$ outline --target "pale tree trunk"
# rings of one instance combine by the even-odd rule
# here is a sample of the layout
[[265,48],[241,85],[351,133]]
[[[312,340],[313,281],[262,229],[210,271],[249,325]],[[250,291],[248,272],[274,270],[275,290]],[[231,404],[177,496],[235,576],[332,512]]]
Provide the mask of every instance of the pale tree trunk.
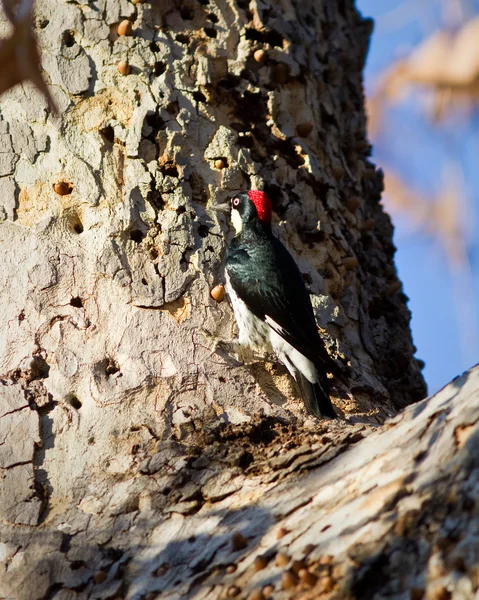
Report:
[[[270,564],[253,577],[255,555],[282,549],[298,558],[305,543],[319,546],[310,554],[311,570],[323,555],[320,579],[323,593],[360,596],[368,582],[368,567],[395,526],[398,501],[421,517],[421,498],[413,477],[430,464],[432,495],[444,447],[418,466],[412,458],[437,443],[430,405],[409,412],[349,450],[385,418],[426,395],[409,330],[409,315],[393,263],[392,226],[379,203],[383,177],[368,160],[361,74],[371,28],[349,1],[316,1],[172,0],[150,4],[105,0],[69,2],[37,0],[35,21],[45,78],[60,112],[52,115],[43,97],[28,84],[13,88],[0,99],[1,330],[0,347],[0,596],[21,600],[103,598],[217,598],[249,592],[271,582],[279,599],[283,566]],[[215,338],[235,337],[231,308],[212,299],[209,291],[222,281],[222,258],[229,227],[210,208],[238,191],[264,186],[274,200],[274,230],[294,254],[310,290],[317,319],[331,355],[344,370],[344,382],[332,382],[334,403],[343,420],[332,424],[307,418],[287,372],[277,364],[258,362],[243,364],[213,350]],[[274,538],[280,524],[291,531],[280,542]],[[380,558],[385,579],[390,561]],[[358,552],[358,541],[374,544]]]

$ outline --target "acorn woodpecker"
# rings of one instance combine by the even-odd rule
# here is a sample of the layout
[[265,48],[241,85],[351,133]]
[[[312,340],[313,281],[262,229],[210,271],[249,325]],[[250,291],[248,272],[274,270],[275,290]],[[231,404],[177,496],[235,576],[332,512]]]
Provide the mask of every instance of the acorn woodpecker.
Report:
[[261,353],[274,351],[298,383],[308,412],[318,417],[337,418],[329,397],[327,372],[338,373],[338,368],[330,357],[318,332],[310,299],[301,274],[292,256],[278,239],[273,236],[271,228],[272,206],[270,198],[263,191],[254,190],[236,195],[231,199],[231,221],[236,233],[226,250],[226,289],[232,304],[239,331],[239,343]]

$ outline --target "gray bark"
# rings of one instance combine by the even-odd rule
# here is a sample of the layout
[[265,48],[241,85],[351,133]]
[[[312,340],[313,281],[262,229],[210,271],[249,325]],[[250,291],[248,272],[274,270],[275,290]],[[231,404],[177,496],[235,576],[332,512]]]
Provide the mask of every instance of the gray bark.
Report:
[[[291,553],[310,541],[307,523],[348,524],[341,494],[352,488],[374,499],[378,519],[388,521],[388,507],[370,490],[387,485],[372,465],[366,488],[344,464],[344,457],[353,456],[358,468],[373,459],[374,439],[392,444],[390,432],[371,434],[358,455],[350,447],[397,410],[426,395],[409,330],[409,314],[394,267],[391,222],[379,203],[383,177],[368,160],[361,73],[371,28],[349,2],[245,2],[232,0],[143,3],[38,0],[35,19],[45,78],[61,114],[52,115],[43,97],[28,83],[13,88],[0,99],[0,232],[1,246],[0,441],[1,595],[20,600],[102,598],[219,597],[234,583],[244,592],[255,552],[275,550],[274,533],[279,523],[300,528],[284,542]],[[231,308],[210,298],[210,290],[221,281],[227,223],[209,209],[239,190],[265,186],[274,201],[274,230],[296,257],[311,293],[317,319],[329,349],[351,383],[333,382],[333,400],[344,421],[330,425],[306,418],[295,388],[284,368],[266,361],[241,365],[213,349],[216,337],[235,337]],[[337,552],[323,544],[318,551],[340,558],[353,543],[353,534],[340,532]],[[357,510],[351,528],[371,519],[365,507]],[[335,582],[355,580],[353,576],[329,566]],[[118,36],[118,23],[128,18],[134,34]],[[405,431],[414,409],[398,420],[397,431]],[[230,537],[239,530],[235,544],[247,546],[231,554]],[[314,525],[314,544],[329,540]],[[325,481],[325,504],[313,499]],[[125,75],[116,67],[126,60],[132,71]],[[280,570],[267,570],[268,577],[277,582]],[[392,482],[411,473],[405,467]],[[229,563],[236,565],[235,573],[224,572]]]

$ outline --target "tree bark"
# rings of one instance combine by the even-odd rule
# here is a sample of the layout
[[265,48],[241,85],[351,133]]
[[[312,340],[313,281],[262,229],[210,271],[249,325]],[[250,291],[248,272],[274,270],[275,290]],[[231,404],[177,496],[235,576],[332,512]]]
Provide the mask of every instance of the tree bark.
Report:
[[[123,598],[184,597],[224,597],[230,583],[244,591],[251,576],[250,562],[261,548],[270,552],[284,543],[273,542],[278,521],[300,529],[286,539],[288,552],[298,553],[300,543],[322,543],[319,552],[339,557],[353,544],[353,534],[340,534],[337,553],[327,544],[328,516],[349,521],[341,499],[355,473],[344,468],[344,456],[373,459],[374,438],[390,444],[389,430],[363,441],[361,455],[347,449],[388,417],[426,394],[408,327],[410,317],[393,262],[392,225],[379,203],[383,178],[368,159],[361,74],[372,24],[359,16],[351,2],[269,2],[233,0],[143,3],[103,0],[62,3],[38,0],[35,21],[45,76],[60,113],[52,115],[43,97],[28,82],[4,94],[0,106],[0,213],[2,301],[0,359],[0,440],[2,596],[18,599]],[[274,230],[295,256],[309,288],[319,324],[329,350],[350,383],[333,381],[333,400],[344,421],[332,424],[307,418],[286,369],[269,362],[240,363],[214,350],[214,338],[235,336],[229,304],[215,302],[209,291],[222,280],[222,258],[229,227],[210,208],[237,191],[264,186],[274,201]],[[367,493],[385,523],[409,472],[406,464],[387,489],[395,490],[385,503],[357,481],[357,497]],[[341,482],[328,488],[336,498],[318,506],[314,497],[328,472]],[[326,570],[335,590],[355,578],[335,567],[336,557]],[[371,486],[385,487],[372,462]],[[356,520],[371,514],[358,505]],[[393,423],[407,423],[415,408]],[[316,523],[313,538],[307,534],[307,522]],[[229,538],[238,532],[234,554]],[[278,568],[271,577],[278,589]]]

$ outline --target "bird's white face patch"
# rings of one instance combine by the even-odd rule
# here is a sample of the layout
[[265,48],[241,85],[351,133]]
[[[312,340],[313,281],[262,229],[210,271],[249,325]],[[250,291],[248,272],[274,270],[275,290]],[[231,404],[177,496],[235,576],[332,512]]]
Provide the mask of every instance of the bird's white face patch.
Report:
[[231,213],[231,222],[235,230],[236,234],[237,235],[241,233],[242,229],[242,221],[241,216],[238,210],[234,208],[232,208]]

